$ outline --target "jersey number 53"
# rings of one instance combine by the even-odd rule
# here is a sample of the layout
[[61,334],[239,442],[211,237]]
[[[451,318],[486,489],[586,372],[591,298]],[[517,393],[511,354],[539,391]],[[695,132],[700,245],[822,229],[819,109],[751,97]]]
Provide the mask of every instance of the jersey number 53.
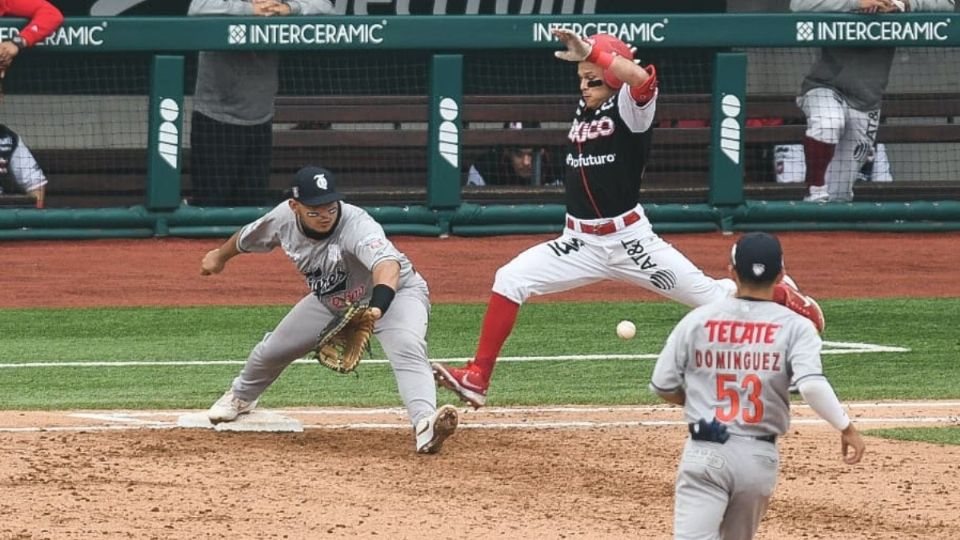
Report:
[[[747,374],[740,380],[737,374],[717,374],[716,378],[717,398],[722,404],[716,408],[716,416],[719,421],[727,423],[733,421],[740,415],[744,423],[751,424],[759,423],[763,420],[764,408],[761,398],[762,388],[762,382],[757,374]],[[751,406],[745,406],[741,409],[741,389]],[[729,401],[729,409],[727,405],[727,401]]]

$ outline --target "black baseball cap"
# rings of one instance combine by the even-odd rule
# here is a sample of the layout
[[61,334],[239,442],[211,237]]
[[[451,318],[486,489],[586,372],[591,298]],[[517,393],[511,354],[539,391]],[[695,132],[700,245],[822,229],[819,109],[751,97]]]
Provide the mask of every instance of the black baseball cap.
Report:
[[761,232],[752,232],[742,236],[734,245],[731,252],[731,262],[741,280],[759,283],[772,282],[783,269],[783,253],[781,245],[777,238],[769,234]]
[[317,206],[343,200],[344,196],[335,190],[334,175],[328,170],[319,166],[310,165],[302,168],[296,173],[291,192],[293,199],[307,206]]

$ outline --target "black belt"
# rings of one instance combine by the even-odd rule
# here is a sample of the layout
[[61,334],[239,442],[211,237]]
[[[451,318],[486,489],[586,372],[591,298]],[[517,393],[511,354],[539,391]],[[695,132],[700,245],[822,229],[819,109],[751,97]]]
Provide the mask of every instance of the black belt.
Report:
[[722,437],[717,437],[716,433],[712,433],[708,430],[704,431],[696,431],[696,423],[692,423],[688,425],[693,440],[697,440],[724,444],[730,435],[752,439],[773,444],[775,445],[778,437],[776,434],[772,434],[759,436],[728,433],[724,427],[722,431]]

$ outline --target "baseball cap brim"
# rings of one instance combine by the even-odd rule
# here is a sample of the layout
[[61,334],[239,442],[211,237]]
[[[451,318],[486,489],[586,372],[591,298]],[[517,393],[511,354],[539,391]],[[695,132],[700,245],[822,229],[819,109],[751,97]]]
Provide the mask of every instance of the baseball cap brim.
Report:
[[331,203],[337,201],[341,201],[344,199],[344,195],[337,192],[330,193],[309,197],[294,199],[302,204],[309,206],[318,206]]

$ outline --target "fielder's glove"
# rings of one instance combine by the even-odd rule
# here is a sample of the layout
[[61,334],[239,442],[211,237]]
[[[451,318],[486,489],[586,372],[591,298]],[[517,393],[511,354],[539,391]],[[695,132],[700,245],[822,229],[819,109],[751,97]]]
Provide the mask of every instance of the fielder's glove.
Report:
[[341,316],[333,320],[319,333],[317,346],[314,352],[314,356],[319,363],[339,373],[349,373],[355,370],[365,352],[370,353],[370,338],[373,333],[376,319],[366,304],[354,303],[347,308]]

